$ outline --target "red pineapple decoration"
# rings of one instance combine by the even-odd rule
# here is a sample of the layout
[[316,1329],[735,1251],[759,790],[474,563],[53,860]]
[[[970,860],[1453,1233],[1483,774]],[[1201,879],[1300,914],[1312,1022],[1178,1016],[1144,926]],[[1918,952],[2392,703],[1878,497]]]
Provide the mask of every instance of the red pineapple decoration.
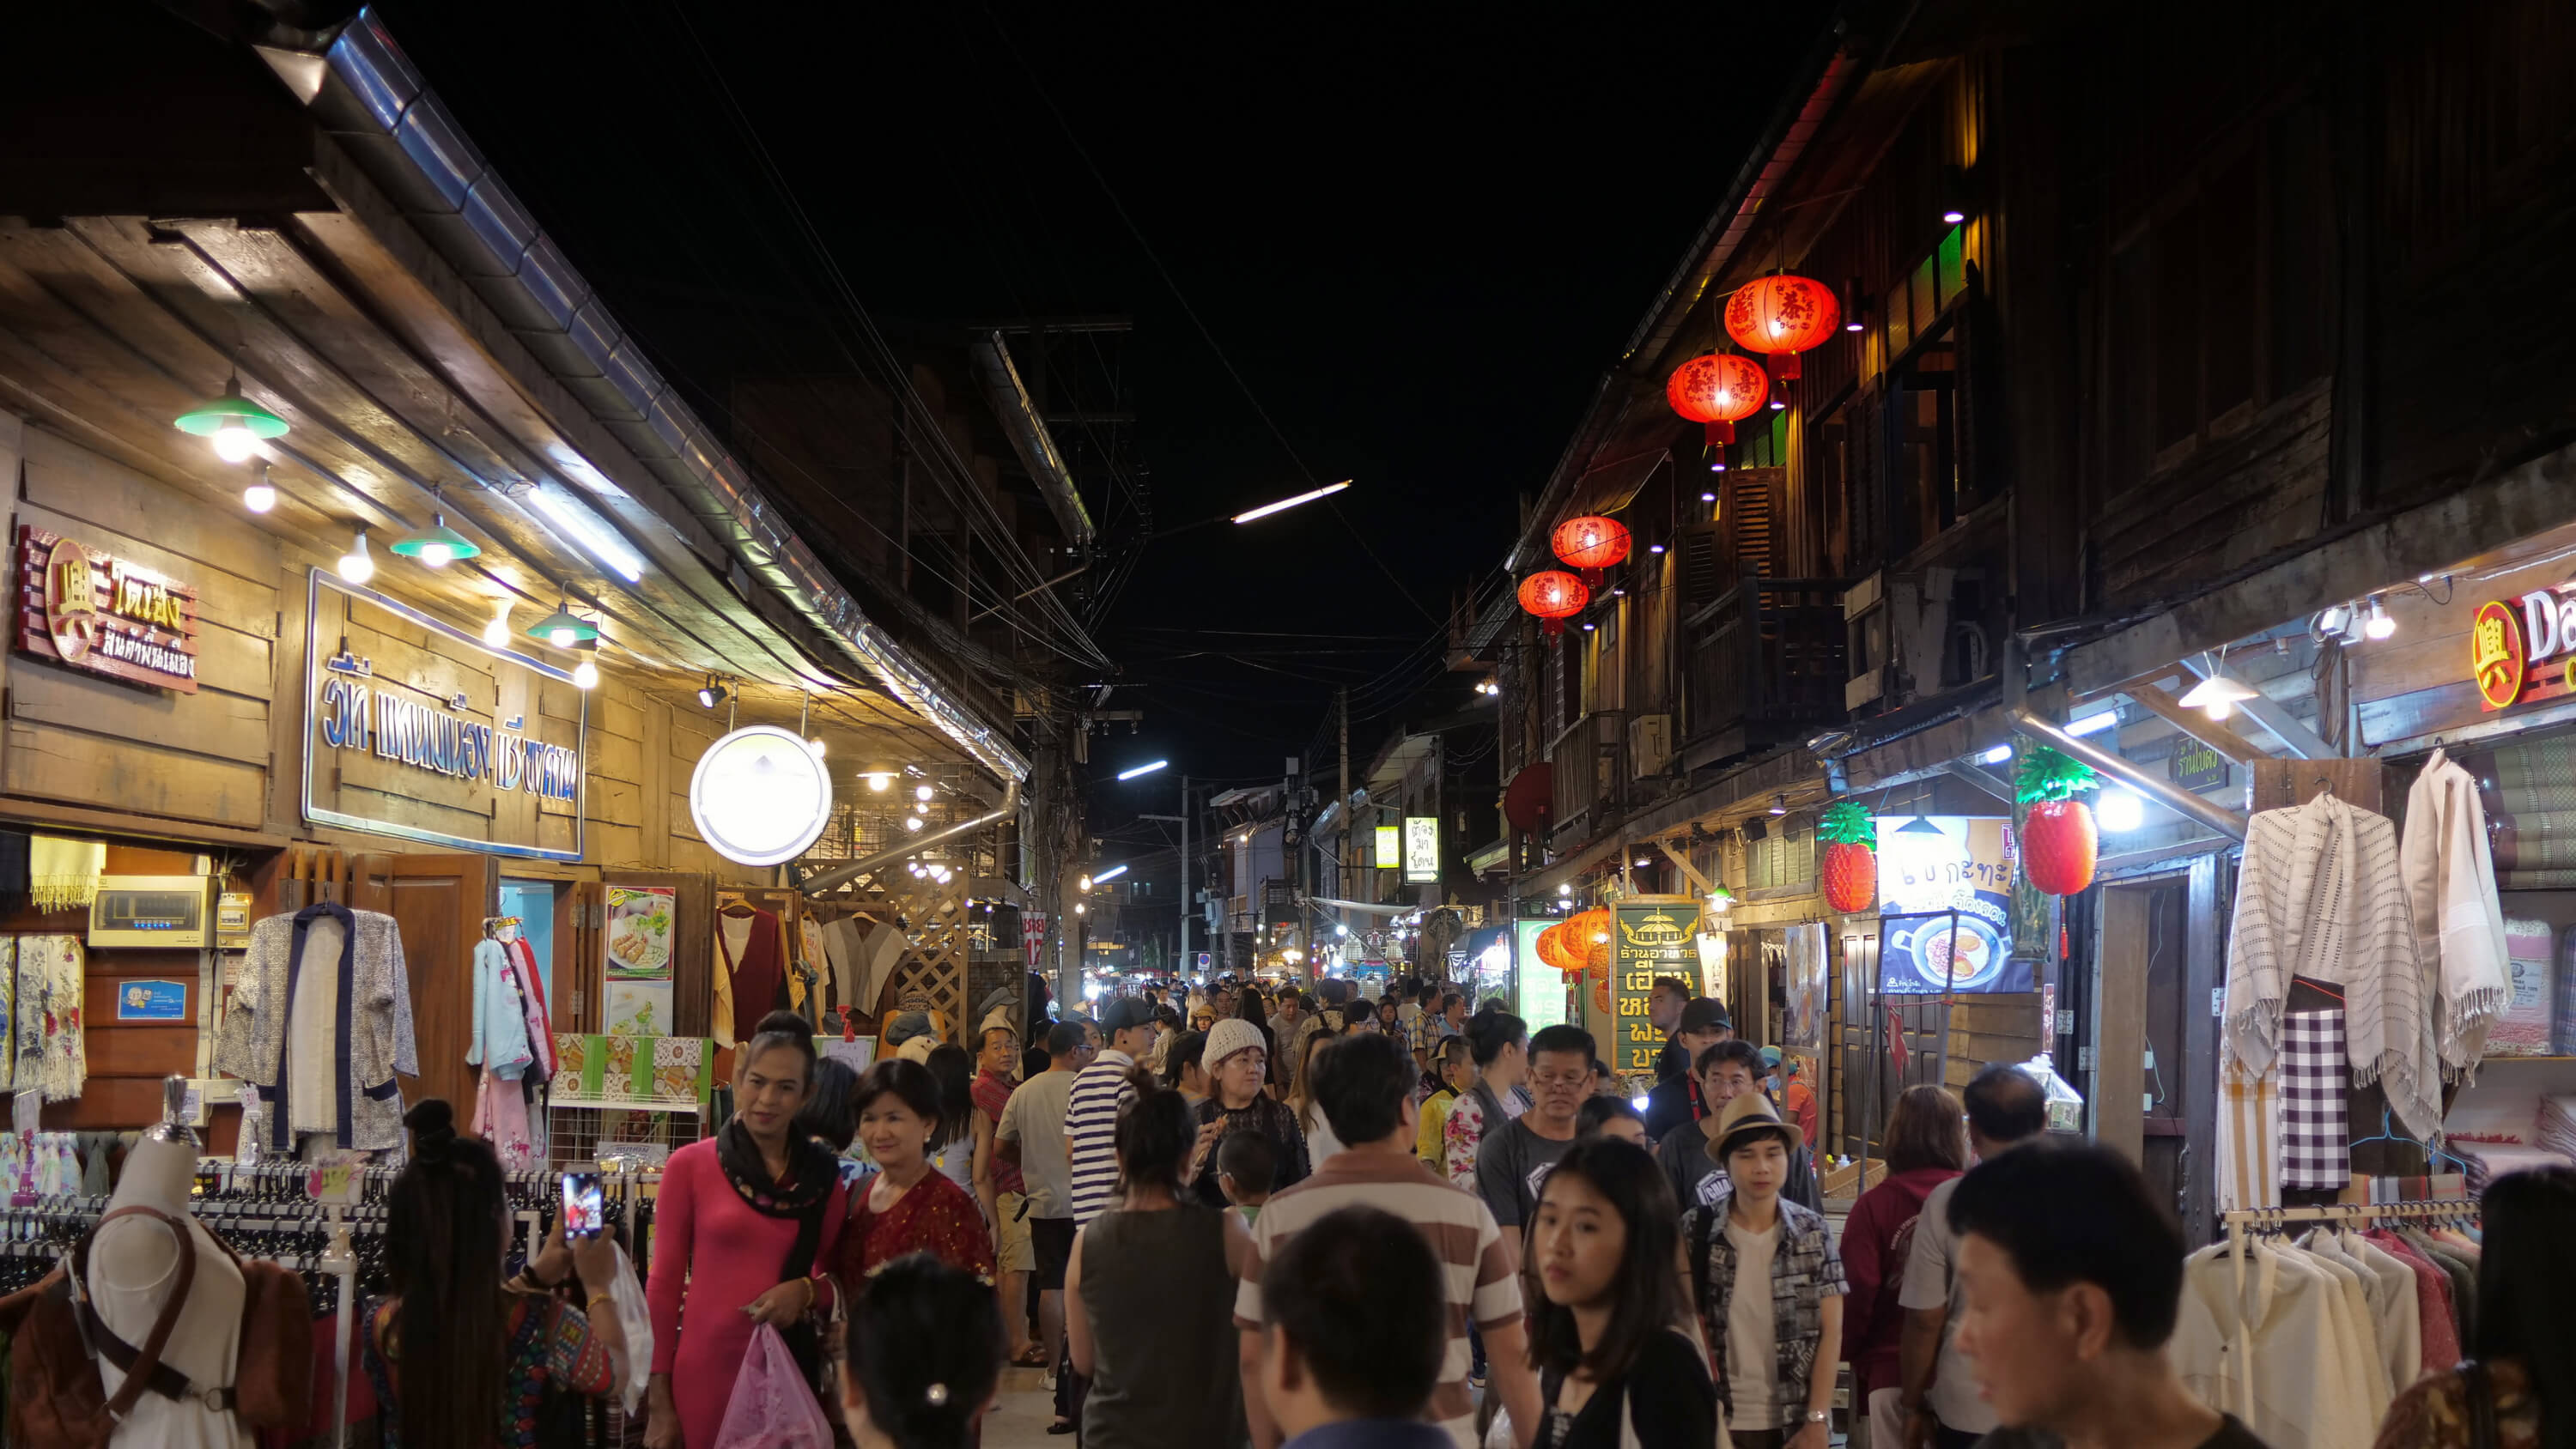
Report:
[[1682,364],[1667,381],[1667,402],[1681,418],[1703,424],[1706,443],[1714,446],[1735,442],[1734,424],[1755,414],[1768,398],[1768,379],[1760,366],[1740,355],[1714,352]]
[[1825,900],[1835,912],[1849,914],[1871,910],[1877,903],[1876,825],[1867,808],[1848,802],[1830,806],[1819,821],[1819,837],[1827,842],[1820,869]]
[[1747,351],[1769,354],[1773,377],[1785,381],[1800,377],[1798,354],[1822,344],[1834,335],[1840,322],[1839,305],[1831,288],[1810,278],[1783,274],[1758,278],[1731,295],[1723,319],[1729,335]]
[[2098,832],[2090,806],[2076,796],[2098,788],[2093,770],[2055,750],[2043,746],[2027,750],[2020,767],[2016,795],[2028,808],[2021,831],[2020,852],[2025,874],[2035,888],[2047,894],[2062,896],[2079,893],[2092,883],[2098,858]]

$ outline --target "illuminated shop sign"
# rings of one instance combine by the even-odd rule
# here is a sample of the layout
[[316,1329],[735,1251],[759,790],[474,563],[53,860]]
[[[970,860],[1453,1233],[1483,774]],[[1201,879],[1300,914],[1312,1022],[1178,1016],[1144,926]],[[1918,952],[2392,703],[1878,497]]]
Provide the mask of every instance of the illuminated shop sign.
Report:
[[2532,591],[2515,601],[2491,601],[2480,605],[2471,627],[2472,671],[2484,711],[2493,712],[2517,704],[2559,697],[2576,690],[2576,599],[2553,588]]
[[99,676],[180,693],[197,691],[197,598],[195,590],[131,560],[95,551],[78,542],[23,523],[18,529],[18,649]]

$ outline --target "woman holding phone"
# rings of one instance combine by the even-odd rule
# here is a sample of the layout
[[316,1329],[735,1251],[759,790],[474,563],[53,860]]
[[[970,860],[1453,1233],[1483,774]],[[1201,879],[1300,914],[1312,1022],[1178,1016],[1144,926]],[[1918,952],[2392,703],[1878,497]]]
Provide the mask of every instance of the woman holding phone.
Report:
[[[657,1203],[656,1245],[647,1292],[654,1334],[653,1370],[648,1387],[647,1449],[709,1449],[716,1441],[735,1379],[758,1323],[799,1330],[809,1312],[831,1307],[830,1282],[818,1272],[839,1242],[848,1197],[832,1152],[795,1122],[811,1088],[816,1059],[810,1023],[788,1011],[771,1012],[737,1054],[736,1114],[715,1138],[689,1144],[670,1154]],[[819,1371],[819,1338],[789,1331],[789,1344],[817,1361],[807,1367]]]

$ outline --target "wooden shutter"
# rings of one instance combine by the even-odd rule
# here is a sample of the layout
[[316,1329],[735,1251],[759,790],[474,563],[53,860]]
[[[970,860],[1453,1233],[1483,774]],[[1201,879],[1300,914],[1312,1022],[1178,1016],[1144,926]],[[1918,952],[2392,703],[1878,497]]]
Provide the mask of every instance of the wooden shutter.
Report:
[[1738,468],[1727,475],[1723,520],[1727,526],[1738,577],[1781,577],[1786,566],[1782,506],[1787,471],[1781,467]]
[[1722,524],[1712,522],[1687,526],[1677,533],[1673,549],[1677,559],[1675,574],[1679,583],[1685,616],[1704,608],[1729,586],[1731,577]]

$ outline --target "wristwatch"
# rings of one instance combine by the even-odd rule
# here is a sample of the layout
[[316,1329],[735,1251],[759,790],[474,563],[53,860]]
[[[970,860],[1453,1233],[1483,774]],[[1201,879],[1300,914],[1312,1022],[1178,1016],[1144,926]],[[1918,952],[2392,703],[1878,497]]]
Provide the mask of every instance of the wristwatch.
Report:
[[1804,1422],[1808,1424],[1829,1424],[1831,1416],[1829,1410],[1811,1409],[1804,1413]]

